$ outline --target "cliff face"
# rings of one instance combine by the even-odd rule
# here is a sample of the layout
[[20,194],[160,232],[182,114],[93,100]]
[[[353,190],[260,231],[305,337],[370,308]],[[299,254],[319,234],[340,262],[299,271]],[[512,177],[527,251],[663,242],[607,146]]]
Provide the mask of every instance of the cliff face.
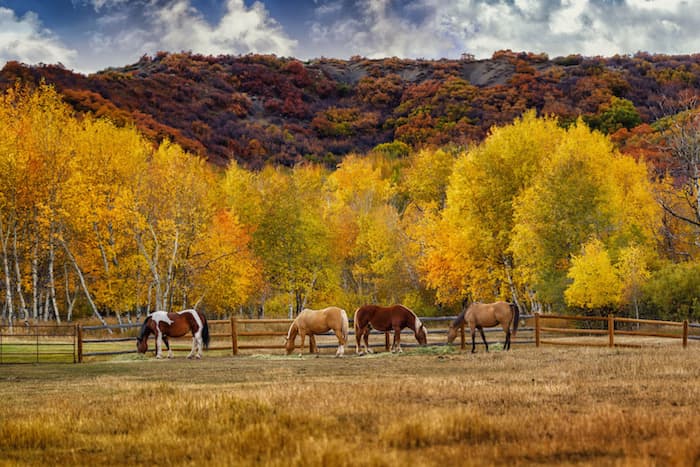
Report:
[[[320,59],[307,62],[272,56],[209,56],[161,53],[144,57],[136,64],[84,76],[56,66],[29,67],[15,62],[7,63],[0,73],[0,87],[5,88],[17,81],[53,83],[77,112],[91,112],[122,124],[133,123],[153,141],[168,138],[222,166],[235,159],[253,169],[269,162],[290,165],[306,160],[334,164],[349,152],[366,152],[379,144],[397,140],[415,148],[424,145],[467,145],[483,138],[491,126],[508,123],[528,109],[559,116],[565,124],[582,115],[590,125],[607,132],[654,120],[689,107],[700,92],[700,56],[664,56],[644,54],[607,58],[562,57],[551,60],[547,56],[499,51],[489,60],[402,60],[394,58],[375,60],[356,58],[349,60]],[[616,120],[615,112],[621,101],[634,106],[624,108],[636,115]]]

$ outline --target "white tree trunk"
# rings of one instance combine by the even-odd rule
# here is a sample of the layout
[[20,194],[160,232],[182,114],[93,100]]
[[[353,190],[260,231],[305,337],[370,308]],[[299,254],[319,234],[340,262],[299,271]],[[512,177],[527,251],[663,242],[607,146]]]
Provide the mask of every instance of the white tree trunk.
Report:
[[38,253],[39,249],[39,237],[38,232],[36,232],[32,249],[31,274],[32,274],[32,316],[34,320],[38,320],[39,296],[39,271],[38,273],[39,265]]
[[16,289],[17,295],[20,301],[20,311],[22,316],[25,321],[28,321],[29,316],[27,307],[22,288],[22,284],[21,269],[19,263],[19,259],[17,241],[17,230],[16,225],[13,230],[13,253],[15,269],[16,281]]
[[152,280],[151,284],[154,289],[155,297],[155,310],[168,311],[164,308],[165,302],[160,275],[158,270],[159,246],[157,236],[153,228],[149,225],[151,236],[154,242],[153,255],[149,255],[145,245],[140,234],[135,235],[138,248],[148,265],[152,275]]
[[69,274],[68,267],[66,263],[64,263],[65,290],[66,298],[66,320],[70,322],[72,319],[72,314],[78,293],[77,292],[71,297],[70,291],[71,287],[70,286]]
[[166,284],[164,298],[164,310],[169,310],[171,306],[171,300],[170,300],[174,278],[174,267],[176,262],[179,245],[179,230],[176,230],[175,235],[172,254],[168,265],[168,269],[166,279]]
[[[93,313],[103,325],[107,326],[107,323],[99,312],[92,298],[88,288],[83,274],[75,258],[70,251],[65,241],[61,240],[64,250],[68,258],[75,270],[77,274],[82,288],[85,296],[87,300],[93,311]],[[111,329],[107,328],[108,331],[111,335],[112,333]]]
[[5,282],[6,300],[5,304],[6,308],[8,323],[11,330],[13,324],[14,314],[13,299],[11,278],[7,244],[9,240],[9,233],[6,234],[3,220],[0,217],[0,242],[2,250],[2,256]]
[[59,310],[57,305],[56,296],[56,289],[54,269],[55,259],[55,249],[53,231],[50,236],[49,245],[49,262],[48,266],[49,280],[49,285],[48,298],[52,307],[54,311],[56,322],[60,324],[61,320]]

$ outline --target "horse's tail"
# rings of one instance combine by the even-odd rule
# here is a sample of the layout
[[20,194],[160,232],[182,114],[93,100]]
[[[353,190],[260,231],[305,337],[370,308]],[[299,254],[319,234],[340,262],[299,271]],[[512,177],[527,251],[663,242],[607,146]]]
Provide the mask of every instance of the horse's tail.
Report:
[[208,322],[205,315],[201,312],[200,315],[202,322],[202,333],[201,333],[203,345],[205,349],[208,349],[210,342],[210,338]]
[[520,313],[518,305],[515,303],[509,303],[510,307],[512,311],[513,317],[513,324],[512,337],[515,338],[517,332],[520,319]]
[[349,322],[346,311],[343,309],[341,309],[341,315],[342,323],[341,330],[343,337],[344,341],[347,343],[349,332]]

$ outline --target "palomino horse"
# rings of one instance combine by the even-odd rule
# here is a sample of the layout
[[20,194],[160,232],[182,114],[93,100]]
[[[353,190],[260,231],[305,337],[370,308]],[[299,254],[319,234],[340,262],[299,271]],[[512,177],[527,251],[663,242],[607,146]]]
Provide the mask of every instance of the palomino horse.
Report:
[[360,344],[363,337],[365,352],[372,353],[368,343],[370,327],[382,332],[394,331],[394,339],[391,347],[391,351],[402,352],[400,345],[400,333],[402,329],[407,327],[413,330],[416,339],[420,345],[427,345],[427,329],[413,311],[402,305],[397,304],[388,307],[384,307],[375,305],[364,305],[356,310],[354,319],[354,323],[356,338],[356,353],[361,355],[365,353],[360,351]]
[[304,309],[297,317],[290,326],[286,339],[285,349],[287,354],[292,353],[295,347],[295,340],[298,333],[301,337],[301,348],[303,353],[305,336],[309,334],[310,342],[311,351],[316,351],[315,335],[325,333],[332,329],[338,339],[339,344],[336,354],[337,358],[344,355],[344,347],[347,341],[349,324],[346,312],[342,309],[337,307],[329,307],[324,309],[318,310]]
[[192,349],[187,358],[195,358],[200,359],[202,355],[202,347],[208,348],[210,340],[208,324],[204,313],[191,309],[175,312],[157,311],[149,314],[144,321],[137,340],[137,348],[139,353],[145,353],[148,348],[148,337],[152,332],[156,337],[156,358],[162,358],[162,346],[165,341],[168,352],[168,358],[172,358],[173,354],[166,337],[180,337],[191,331],[193,336]]
[[504,349],[509,351],[511,342],[511,332],[510,327],[512,323],[512,335],[516,336],[519,320],[519,310],[517,305],[501,301],[489,304],[479,303],[472,303],[466,310],[461,312],[454,321],[450,324],[448,334],[448,344],[453,342],[457,334],[458,328],[466,321],[470,328],[472,341],[472,353],[475,353],[475,330],[479,329],[483,342],[488,353],[488,346],[483,329],[485,327],[492,327],[500,324],[506,335]]

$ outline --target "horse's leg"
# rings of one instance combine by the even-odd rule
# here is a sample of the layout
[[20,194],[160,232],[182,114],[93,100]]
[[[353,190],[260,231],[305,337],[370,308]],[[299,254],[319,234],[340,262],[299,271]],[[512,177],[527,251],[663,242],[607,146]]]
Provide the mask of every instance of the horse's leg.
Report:
[[471,352],[474,353],[476,352],[475,343],[475,334],[476,328],[472,326],[470,329],[471,336],[472,342],[472,348]]
[[187,359],[191,359],[195,356],[196,352],[197,342],[196,333],[193,333],[192,339],[192,343],[191,352],[188,354]]
[[365,328],[363,337],[364,339],[364,347],[366,352],[369,353],[374,353],[372,349],[370,348],[369,343],[369,338],[370,328],[368,327],[366,328]]
[[203,343],[202,330],[201,327],[197,334],[197,352],[196,356],[197,360],[202,358],[203,347]]
[[479,330],[483,341],[485,346],[486,352],[488,352],[488,344],[485,338],[485,333],[484,335],[483,327],[479,327]]
[[301,345],[300,354],[301,356],[303,353],[305,343],[305,339],[306,335],[305,332],[300,330]]
[[345,340],[343,336],[342,330],[335,330],[334,332],[339,342],[339,345],[336,353],[336,357],[342,357],[344,354],[344,348]]
[[356,354],[361,355],[360,346],[362,338],[362,330],[356,328],[356,336],[355,334],[356,340]]
[[162,356],[162,352],[163,338],[162,333],[158,328],[157,332],[156,343],[156,358],[161,360]]
[[310,334],[309,336],[310,342],[310,353],[319,353],[318,346],[317,348],[315,336],[314,334]]
[[510,350],[511,340],[511,332],[509,327],[506,327],[505,331],[506,335],[505,341],[504,350]]
[[395,327],[394,330],[394,337],[392,347],[392,351],[394,351],[398,353],[402,353],[402,350],[400,346],[400,340],[401,328],[399,327]]
[[162,335],[163,341],[168,351],[168,358],[171,359],[173,358],[173,352],[169,345],[168,335]]

